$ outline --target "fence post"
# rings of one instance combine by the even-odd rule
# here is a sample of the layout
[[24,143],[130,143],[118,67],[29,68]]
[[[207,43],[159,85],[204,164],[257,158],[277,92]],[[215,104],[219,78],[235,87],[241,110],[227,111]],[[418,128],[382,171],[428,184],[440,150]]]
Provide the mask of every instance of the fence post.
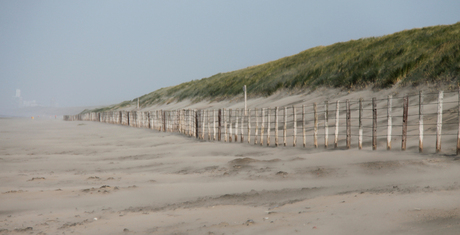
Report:
[[227,142],[228,142],[228,130],[227,119],[225,113],[225,107],[223,110],[224,126],[224,141]]
[[363,113],[363,100],[361,97],[359,100],[359,123],[358,140],[358,147],[360,150],[362,149],[363,135],[362,115]]
[[284,110],[284,121],[283,136],[283,142],[284,146],[287,146],[287,139],[286,141],[287,135],[287,107],[285,107]]
[[267,146],[270,146],[270,108],[268,108],[267,113]]
[[440,152],[441,150],[441,143],[442,129],[442,125],[443,101],[443,91],[440,91],[439,93],[438,100],[438,104],[437,119],[437,123],[436,142],[436,152]]
[[[338,99],[336,102],[336,108],[335,123],[334,144],[334,148],[337,148],[338,146],[338,142],[339,126],[339,112],[340,102]],[[348,134],[348,130],[347,128],[347,132]],[[347,140],[348,142],[348,139]],[[348,147],[348,144],[347,145]]]
[[420,153],[423,152],[423,130],[423,98],[422,91],[419,91],[419,151]]
[[166,111],[163,111],[163,131],[166,132]]
[[303,146],[305,149],[306,145],[306,137],[305,122],[305,105],[302,105],[302,128],[303,142]]
[[[254,145],[257,145],[258,143],[258,117],[257,108],[255,108],[255,119],[256,123],[255,130],[255,134]],[[250,121],[247,122],[250,123]]]
[[263,142],[264,134],[264,130],[265,114],[265,108],[262,108],[261,118],[262,118],[261,128],[260,133],[260,145],[263,146],[264,140]]
[[278,125],[279,118],[279,114],[278,111],[279,111],[278,107],[275,107],[275,145],[277,148],[279,144],[278,139],[279,138],[278,135],[278,131],[279,125],[278,127],[279,123]]
[[211,126],[209,122],[210,120],[209,113],[209,109],[207,109],[206,112],[207,125],[208,129],[208,139],[209,141],[213,140],[211,138]]
[[460,153],[460,87],[459,85],[457,97],[458,101],[458,106],[457,104],[458,112],[458,126],[457,143],[457,147],[456,154],[459,155]]
[[388,96],[387,105],[387,150],[391,150],[391,146],[392,130],[392,95],[390,95]]
[[314,136],[313,134],[314,138],[314,147],[317,148],[318,146],[317,138],[318,130],[318,121],[317,108],[317,104],[315,103],[313,104],[314,112]]
[[216,116],[215,111],[217,110],[213,109],[213,139],[215,142],[216,138]]
[[217,135],[218,141],[221,141],[221,136],[222,130],[221,132],[222,127],[221,123],[222,115],[221,117],[222,113],[222,111],[220,108],[218,111],[218,128],[217,133],[218,131]]
[[347,131],[346,137],[346,141],[347,149],[350,149],[351,147],[351,112],[350,103],[348,99],[346,101],[346,133]]
[[202,140],[205,140],[205,136],[206,124],[207,119],[206,121],[205,109],[204,111],[203,109],[200,113],[202,115],[201,119],[202,123]]
[[[248,135],[247,139],[249,145],[250,143],[251,127],[251,119],[250,121],[251,114],[250,116],[251,110],[249,109],[246,111],[246,110],[244,111],[248,113],[247,114],[247,127]],[[242,141],[243,143],[243,136],[242,134],[241,141],[242,139],[241,143]],[[242,128],[242,133],[243,131],[243,130]],[[241,127],[243,128],[243,126]]]
[[372,102],[373,116],[373,125],[372,142],[373,150],[377,150],[377,110],[376,97],[372,98]]
[[195,137],[198,138],[199,138],[199,126],[198,111],[196,110],[194,110],[195,116]]
[[[238,142],[238,127],[239,111],[238,107],[235,111],[235,128],[234,141],[235,143]],[[242,112],[244,111],[242,110],[241,110]]]
[[296,113],[296,109],[293,105],[292,107],[293,111],[293,130],[294,128],[293,133],[293,147],[297,146],[296,145],[297,139],[297,124]]
[[231,144],[232,141],[232,137],[233,133],[232,126],[232,119],[231,121],[232,115],[232,109],[229,109],[229,116],[228,114],[229,118],[229,137],[228,139]]
[[402,145],[401,149],[404,150],[406,150],[407,136],[407,129],[408,111],[408,96],[406,96],[404,97],[403,106],[403,116],[402,133]]
[[324,147],[327,148],[328,146],[328,101],[325,101],[325,105],[324,116],[325,120],[324,121]]

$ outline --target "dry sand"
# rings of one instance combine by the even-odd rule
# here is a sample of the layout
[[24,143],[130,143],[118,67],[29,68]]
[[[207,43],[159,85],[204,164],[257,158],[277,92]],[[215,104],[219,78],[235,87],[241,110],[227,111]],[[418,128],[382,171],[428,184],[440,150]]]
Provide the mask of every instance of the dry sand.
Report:
[[[342,136],[339,149],[303,147],[264,147],[238,143],[206,142],[173,133],[160,133],[156,131],[94,122],[68,122],[52,119],[0,118],[0,234],[405,234],[460,234],[460,160],[454,153],[456,140],[456,95],[446,93],[445,120],[444,133],[454,134],[443,136],[443,153],[434,154],[434,140],[432,136],[426,136],[425,153],[418,154],[418,137],[409,137],[407,152],[399,151],[400,139],[394,138],[394,150],[385,151],[385,138],[379,138],[378,151],[371,151],[369,139],[365,139],[364,150],[357,150],[354,136],[351,150],[344,150]],[[251,99],[248,107],[270,107],[338,99],[355,99],[362,97],[396,95],[415,91],[388,90],[375,94],[368,90],[350,94],[332,90],[319,90],[312,93],[286,96],[275,95],[266,99]],[[196,103],[191,108],[242,107],[242,102],[226,102],[217,103]],[[181,102],[154,108],[170,109],[191,106],[186,102]],[[416,109],[411,107],[409,123],[416,123]],[[425,111],[435,113],[436,105],[427,105]],[[417,125],[409,127],[409,134],[417,135]],[[426,124],[436,120],[431,116],[426,115]],[[434,129],[428,125],[426,132],[433,133]],[[381,100],[378,106],[383,108],[385,101]],[[426,102],[436,102],[431,96]],[[395,116],[393,123],[402,121]],[[383,125],[386,120],[378,120]],[[401,130],[395,127],[394,133]]]
[[59,120],[0,119],[0,234],[460,234],[460,165],[457,157],[440,154],[419,154],[415,151],[385,150],[372,151],[368,148],[361,150],[308,149],[283,147],[263,147],[237,143],[217,143],[203,142],[174,133],[159,133],[155,131],[94,122],[67,122]]

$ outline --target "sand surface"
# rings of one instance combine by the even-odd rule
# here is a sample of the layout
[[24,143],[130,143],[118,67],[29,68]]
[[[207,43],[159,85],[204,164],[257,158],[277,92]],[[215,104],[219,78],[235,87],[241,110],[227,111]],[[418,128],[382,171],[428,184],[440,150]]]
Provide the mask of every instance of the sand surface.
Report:
[[456,156],[430,153],[420,154],[414,149],[403,152],[399,150],[339,149],[276,147],[264,147],[238,143],[204,142],[175,133],[160,133],[152,130],[92,122],[69,122],[51,119],[25,119],[0,119],[0,234],[460,234],[460,162]]

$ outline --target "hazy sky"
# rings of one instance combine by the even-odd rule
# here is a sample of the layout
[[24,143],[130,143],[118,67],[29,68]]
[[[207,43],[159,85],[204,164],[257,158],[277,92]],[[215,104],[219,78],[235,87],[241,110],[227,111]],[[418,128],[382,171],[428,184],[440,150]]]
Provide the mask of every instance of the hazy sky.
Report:
[[379,36],[412,28],[460,22],[460,1],[395,0],[369,1],[344,0],[328,1],[260,1],[256,0],[202,1],[113,1],[20,1],[0,0],[0,108],[10,101],[16,89],[20,89],[25,100],[35,100],[43,105],[49,105],[52,98],[62,106],[80,106],[110,104],[132,99],[160,88],[254,65],[260,64],[294,54],[312,47],[371,36]]

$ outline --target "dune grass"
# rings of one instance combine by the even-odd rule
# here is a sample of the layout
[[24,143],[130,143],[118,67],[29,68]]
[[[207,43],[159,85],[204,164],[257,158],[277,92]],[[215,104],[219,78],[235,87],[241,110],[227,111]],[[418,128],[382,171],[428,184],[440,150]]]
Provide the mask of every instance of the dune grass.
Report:
[[[376,89],[391,87],[397,84],[403,86],[426,83],[451,82],[458,84],[460,77],[460,22],[452,25],[443,25],[402,31],[387,36],[366,38],[337,43],[327,46],[320,46],[303,51],[295,55],[283,58],[263,64],[225,73],[220,73],[210,77],[183,83],[178,85],[159,89],[140,97],[140,105],[144,107],[155,104],[190,99],[194,101],[199,101],[204,99],[213,100],[218,100],[231,98],[241,94],[243,85],[247,85],[248,93],[252,96],[268,96],[281,89],[314,89],[320,86],[349,89],[358,89],[371,86]],[[131,101],[127,101],[104,109],[109,110],[123,107],[138,102],[136,98]]]

